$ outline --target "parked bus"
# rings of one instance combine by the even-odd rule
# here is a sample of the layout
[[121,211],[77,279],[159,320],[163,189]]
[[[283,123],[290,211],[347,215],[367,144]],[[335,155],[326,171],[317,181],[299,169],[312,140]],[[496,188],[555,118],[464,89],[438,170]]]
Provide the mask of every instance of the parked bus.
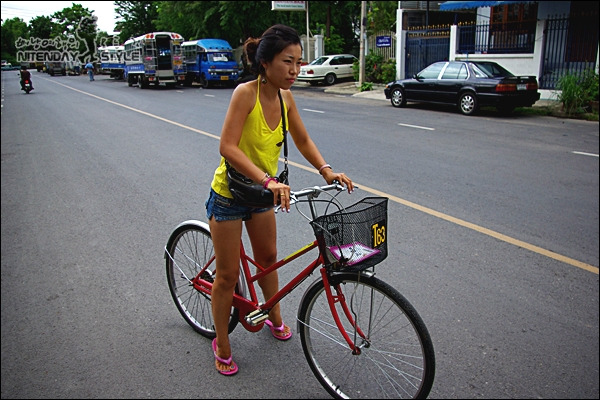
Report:
[[123,79],[125,67],[124,54],[124,46],[103,46],[98,48],[98,56],[100,60],[100,73],[109,73],[111,78]]
[[152,32],[127,40],[124,44],[125,64],[124,77],[127,81],[129,86],[136,84],[141,88],[147,88],[151,82],[155,85],[164,84],[171,86],[179,84],[184,82],[185,76],[183,64],[183,57],[181,45],[184,40],[180,34],[172,32]]
[[233,50],[229,43],[225,40],[221,39],[200,39],[198,40],[188,41],[184,42],[182,46],[185,59],[186,78],[185,83],[186,86],[191,86],[194,81],[200,83],[202,87],[206,88],[213,84],[225,84],[229,86],[234,86],[238,78],[239,70],[238,63],[234,60]]

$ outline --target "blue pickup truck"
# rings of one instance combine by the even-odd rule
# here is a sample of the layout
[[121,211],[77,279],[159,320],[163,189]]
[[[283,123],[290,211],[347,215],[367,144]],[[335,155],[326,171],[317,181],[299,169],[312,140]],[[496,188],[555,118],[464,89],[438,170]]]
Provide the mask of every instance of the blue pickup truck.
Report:
[[221,39],[200,39],[198,40],[186,41],[182,45],[186,75],[184,85],[191,86],[194,82],[198,82],[204,88],[214,85],[224,85],[234,87],[239,75],[239,66],[234,58],[232,46],[225,40]]

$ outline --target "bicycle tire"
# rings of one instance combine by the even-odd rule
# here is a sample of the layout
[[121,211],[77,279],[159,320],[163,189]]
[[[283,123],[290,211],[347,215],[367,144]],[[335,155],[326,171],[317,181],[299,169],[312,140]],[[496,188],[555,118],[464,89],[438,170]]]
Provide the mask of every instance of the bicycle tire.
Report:
[[394,288],[377,278],[366,274],[345,272],[331,275],[331,288],[334,294],[343,295],[359,326],[365,333],[368,339],[364,340],[357,334],[354,340],[354,330],[337,301],[336,306],[345,330],[360,348],[360,354],[354,355],[336,325],[327,301],[323,280],[316,281],[305,292],[299,308],[297,326],[305,356],[314,374],[325,389],[335,398],[427,398],[433,384],[435,371],[435,359],[432,341],[424,323],[412,305]]
[[[179,311],[183,317],[192,328],[203,336],[211,339],[216,337],[210,296],[195,289],[190,280],[197,276],[202,268],[214,256],[214,249],[209,229],[194,223],[189,223],[181,225],[174,230],[167,243],[166,250],[169,254],[165,254],[167,281],[171,295]],[[239,312],[237,308],[232,307],[228,327],[229,334],[233,331],[239,322],[238,316]],[[214,282],[215,268],[210,268],[203,278],[212,282]],[[239,283],[236,287],[236,292],[239,293]]]

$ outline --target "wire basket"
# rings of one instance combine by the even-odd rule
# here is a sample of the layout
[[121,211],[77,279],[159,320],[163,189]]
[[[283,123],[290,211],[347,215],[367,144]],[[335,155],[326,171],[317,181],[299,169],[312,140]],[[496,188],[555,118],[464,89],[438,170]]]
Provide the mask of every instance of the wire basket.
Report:
[[382,197],[367,197],[354,204],[336,212],[318,217],[311,223],[326,265],[330,268],[357,271],[361,271],[374,266],[384,260],[387,256],[387,208],[388,198]]

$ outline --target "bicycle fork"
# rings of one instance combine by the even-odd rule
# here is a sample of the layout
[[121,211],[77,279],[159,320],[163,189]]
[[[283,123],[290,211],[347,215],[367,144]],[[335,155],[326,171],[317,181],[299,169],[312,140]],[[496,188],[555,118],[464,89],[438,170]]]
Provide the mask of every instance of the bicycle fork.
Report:
[[[325,268],[322,268],[320,272],[323,280],[324,288],[332,315],[337,327],[352,351],[352,355],[360,355],[362,346],[356,344],[357,334],[369,345],[369,340],[365,334],[358,325],[348,305],[344,294],[339,284],[335,284],[335,294],[333,293],[332,288],[333,283],[331,282],[329,277]],[[354,329],[354,339],[352,340],[344,328],[339,314],[336,307],[336,303],[339,303],[343,311],[346,318]]]

